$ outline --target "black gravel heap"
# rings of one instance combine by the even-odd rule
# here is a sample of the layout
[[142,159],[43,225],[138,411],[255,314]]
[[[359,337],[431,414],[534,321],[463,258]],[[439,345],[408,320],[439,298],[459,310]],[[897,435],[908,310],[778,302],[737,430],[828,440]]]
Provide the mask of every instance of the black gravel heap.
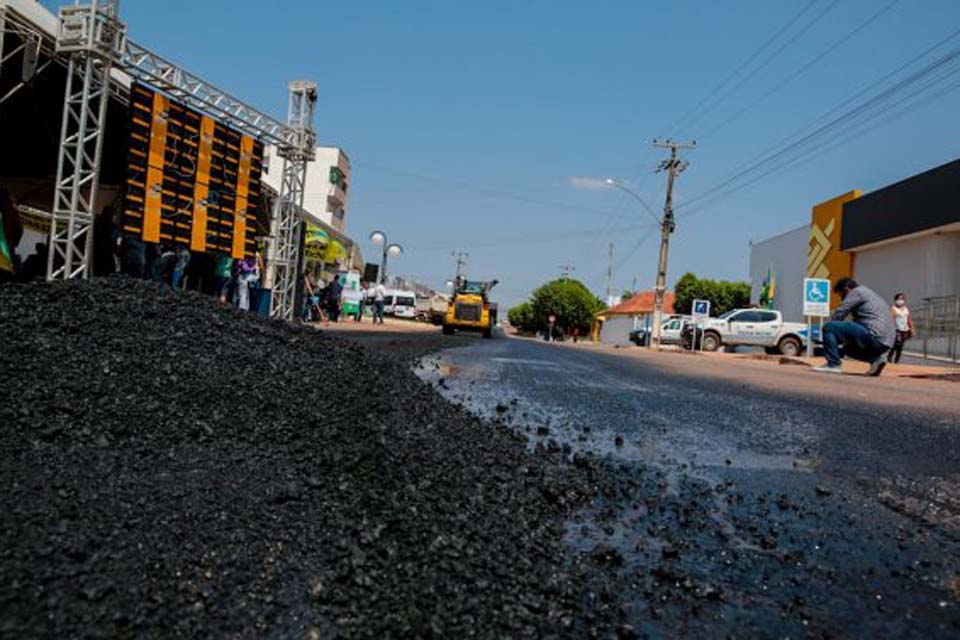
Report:
[[0,514],[0,637],[129,638],[531,637],[631,633],[614,625],[615,605],[595,605],[566,561],[561,541],[563,517],[592,494],[589,466],[566,467],[545,453],[528,453],[519,435],[482,423],[450,405],[411,373],[408,363],[366,351],[352,343],[226,309],[199,295],[177,295],[157,285],[120,278],[98,281],[0,286]]

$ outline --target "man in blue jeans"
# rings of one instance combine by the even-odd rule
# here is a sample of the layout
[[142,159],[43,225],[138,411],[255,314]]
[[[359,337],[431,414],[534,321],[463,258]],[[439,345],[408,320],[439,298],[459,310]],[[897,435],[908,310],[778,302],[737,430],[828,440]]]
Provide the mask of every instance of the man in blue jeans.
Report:
[[[823,373],[841,373],[841,358],[839,346],[843,344],[844,356],[870,363],[869,376],[879,376],[886,364],[884,355],[894,345],[896,333],[887,302],[872,290],[859,284],[851,278],[845,276],[837,281],[832,290],[842,298],[842,304],[833,312],[832,319],[823,326],[822,342],[827,364],[814,370]],[[844,321],[848,316],[852,316],[853,321]]]

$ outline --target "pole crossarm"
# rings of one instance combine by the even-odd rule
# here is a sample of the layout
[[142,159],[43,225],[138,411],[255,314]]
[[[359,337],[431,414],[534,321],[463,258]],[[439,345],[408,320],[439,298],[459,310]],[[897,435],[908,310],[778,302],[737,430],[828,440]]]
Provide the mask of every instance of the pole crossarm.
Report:
[[302,135],[293,127],[287,125],[221,90],[180,66],[140,45],[128,39],[125,44],[122,62],[122,69],[133,77],[156,87],[191,106],[227,123],[245,133],[282,148],[303,149]]
[[673,211],[672,197],[675,178],[688,167],[688,163],[679,161],[677,151],[683,149],[693,149],[697,146],[695,142],[681,143],[671,140],[662,141],[653,140],[654,147],[670,150],[670,158],[662,162],[658,171],[667,171],[667,185],[665,197],[664,210],[661,226],[661,241],[658,262],[653,317],[653,324],[651,331],[650,347],[656,350],[660,348],[664,301],[665,297],[670,234],[675,231],[675,223]]

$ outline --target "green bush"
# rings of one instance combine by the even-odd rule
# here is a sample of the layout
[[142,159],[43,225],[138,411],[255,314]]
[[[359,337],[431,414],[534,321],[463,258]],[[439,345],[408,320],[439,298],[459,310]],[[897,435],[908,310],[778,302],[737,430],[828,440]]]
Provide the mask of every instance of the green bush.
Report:
[[528,301],[520,304],[512,308],[508,311],[508,319],[511,325],[524,332],[535,332],[537,329],[534,322],[534,317],[532,304]]
[[576,327],[583,334],[588,333],[594,314],[606,307],[583,283],[573,279],[558,279],[545,284],[534,291],[531,302],[534,324],[539,330],[547,325],[551,314],[556,315],[556,324],[568,333]]
[[695,274],[687,272],[675,284],[675,301],[674,308],[676,313],[691,314],[693,299],[704,299],[711,301],[711,316],[718,316],[730,310],[749,306],[750,296],[750,284],[746,282],[724,281],[697,278]]

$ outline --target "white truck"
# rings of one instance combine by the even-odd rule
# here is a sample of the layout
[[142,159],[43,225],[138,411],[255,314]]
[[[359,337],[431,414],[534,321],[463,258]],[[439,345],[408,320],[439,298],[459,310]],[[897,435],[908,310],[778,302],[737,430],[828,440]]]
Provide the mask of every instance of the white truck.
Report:
[[807,327],[804,323],[784,322],[780,311],[761,309],[736,309],[728,312],[717,318],[709,318],[703,321],[699,329],[702,333],[701,343],[704,351],[715,351],[724,346],[755,346],[764,347],[767,353],[777,353],[789,356],[800,355],[805,345]]

